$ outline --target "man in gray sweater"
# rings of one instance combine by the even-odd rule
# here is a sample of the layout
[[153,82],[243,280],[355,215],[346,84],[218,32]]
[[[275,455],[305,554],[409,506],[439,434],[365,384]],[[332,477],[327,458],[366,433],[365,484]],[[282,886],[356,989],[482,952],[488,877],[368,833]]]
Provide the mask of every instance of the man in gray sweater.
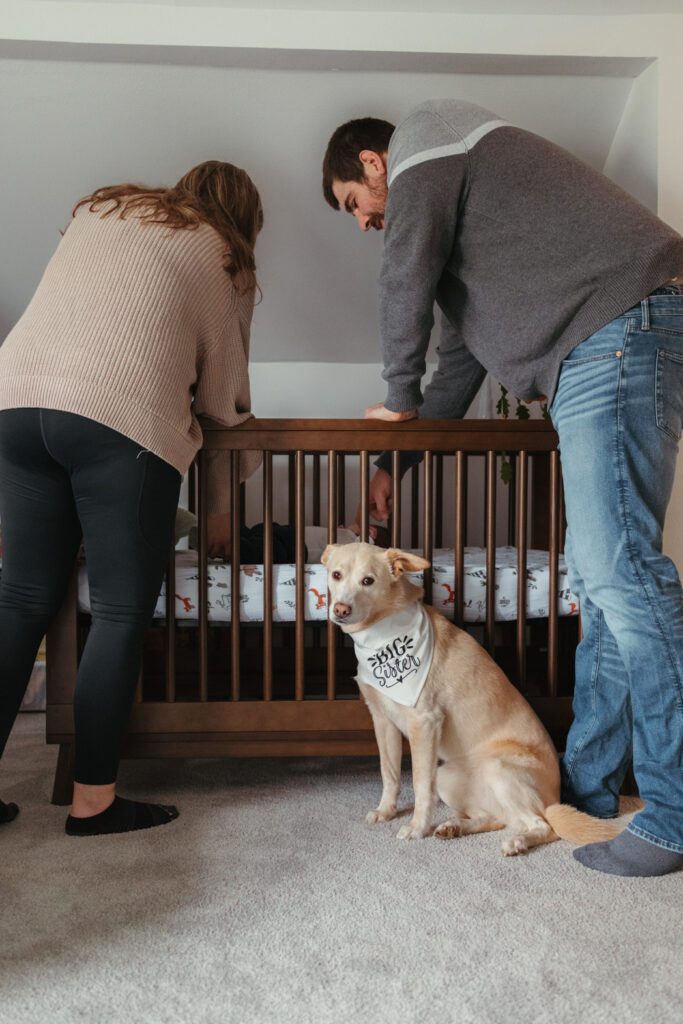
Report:
[[[380,337],[388,397],[365,414],[387,420],[463,417],[488,371],[518,397],[527,401],[545,396],[560,441],[568,527],[565,552],[573,591],[580,596],[584,639],[577,652],[573,723],[562,762],[563,798],[591,814],[607,818],[618,814],[618,793],[631,757],[640,792],[647,805],[616,840],[575,850],[576,859],[594,869],[618,875],[659,875],[683,866],[683,596],[676,567],[662,553],[662,529],[673,482],[683,408],[683,238],[615,184],[556,145],[471,103],[442,99],[421,104],[397,126],[371,117],[348,122],[332,134],[323,164],[323,192],[330,206],[350,212],[362,230],[385,230],[384,255],[379,281]],[[378,519],[387,518],[391,493],[390,460],[386,452],[371,483],[370,504]],[[437,368],[423,396],[421,387],[436,302],[443,314]]]

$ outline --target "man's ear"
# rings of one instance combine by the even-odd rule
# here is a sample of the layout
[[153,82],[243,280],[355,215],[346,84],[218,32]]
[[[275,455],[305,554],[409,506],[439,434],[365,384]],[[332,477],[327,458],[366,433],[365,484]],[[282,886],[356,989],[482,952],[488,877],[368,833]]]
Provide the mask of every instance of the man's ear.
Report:
[[359,159],[363,167],[365,178],[371,178],[386,176],[387,168],[386,164],[387,154],[380,154],[375,151],[369,149],[365,149],[359,152]]
[[405,572],[415,572],[429,568],[431,563],[427,560],[417,555],[394,548],[386,549],[384,556],[387,559],[392,576],[399,577]]
[[321,564],[326,565],[331,555],[336,548],[341,545],[335,544],[328,544],[322,553],[321,558]]

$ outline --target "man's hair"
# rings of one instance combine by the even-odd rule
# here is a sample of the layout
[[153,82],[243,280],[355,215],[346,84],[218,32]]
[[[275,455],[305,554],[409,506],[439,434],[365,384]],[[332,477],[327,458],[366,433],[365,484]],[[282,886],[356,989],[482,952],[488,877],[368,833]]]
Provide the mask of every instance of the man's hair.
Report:
[[395,126],[384,120],[368,117],[350,121],[337,128],[329,141],[323,162],[323,191],[326,202],[335,210],[339,210],[339,204],[332,190],[332,183],[336,180],[343,182],[363,182],[365,177],[363,165],[359,157],[360,152],[367,149],[380,154],[387,152]]

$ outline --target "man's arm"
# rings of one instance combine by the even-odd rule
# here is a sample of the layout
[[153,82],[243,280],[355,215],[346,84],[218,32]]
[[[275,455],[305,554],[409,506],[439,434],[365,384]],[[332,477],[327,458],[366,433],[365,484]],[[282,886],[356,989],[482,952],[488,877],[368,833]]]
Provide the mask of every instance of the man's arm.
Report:
[[[440,342],[437,349],[438,365],[425,391],[423,404],[419,411],[419,419],[452,419],[464,417],[485,378],[486,370],[461,342],[456,328],[443,315]],[[405,452],[400,455],[399,463],[401,476],[422,459],[422,452]],[[392,458],[390,452],[384,452],[375,462],[378,468],[391,475]]]
[[439,117],[422,112],[414,125],[408,121],[399,129],[400,137],[391,148],[388,171],[389,185],[385,215],[384,253],[379,280],[379,326],[384,368],[382,375],[387,384],[387,395],[384,404],[389,411],[400,412],[418,408],[422,404],[421,381],[425,371],[425,358],[434,321],[433,309],[438,286],[454,251],[460,203],[467,184],[468,154],[462,150],[460,138]]

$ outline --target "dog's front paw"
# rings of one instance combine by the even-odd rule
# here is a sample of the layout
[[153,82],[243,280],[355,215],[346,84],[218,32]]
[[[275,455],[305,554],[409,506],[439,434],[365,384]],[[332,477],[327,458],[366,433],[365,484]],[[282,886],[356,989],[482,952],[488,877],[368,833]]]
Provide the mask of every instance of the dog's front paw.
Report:
[[366,816],[365,820],[367,824],[373,824],[387,822],[396,817],[396,807],[386,809],[378,808],[370,811]]
[[401,827],[397,834],[397,839],[420,839],[424,838],[430,834],[431,830],[430,826],[421,826],[418,824],[412,822]]

